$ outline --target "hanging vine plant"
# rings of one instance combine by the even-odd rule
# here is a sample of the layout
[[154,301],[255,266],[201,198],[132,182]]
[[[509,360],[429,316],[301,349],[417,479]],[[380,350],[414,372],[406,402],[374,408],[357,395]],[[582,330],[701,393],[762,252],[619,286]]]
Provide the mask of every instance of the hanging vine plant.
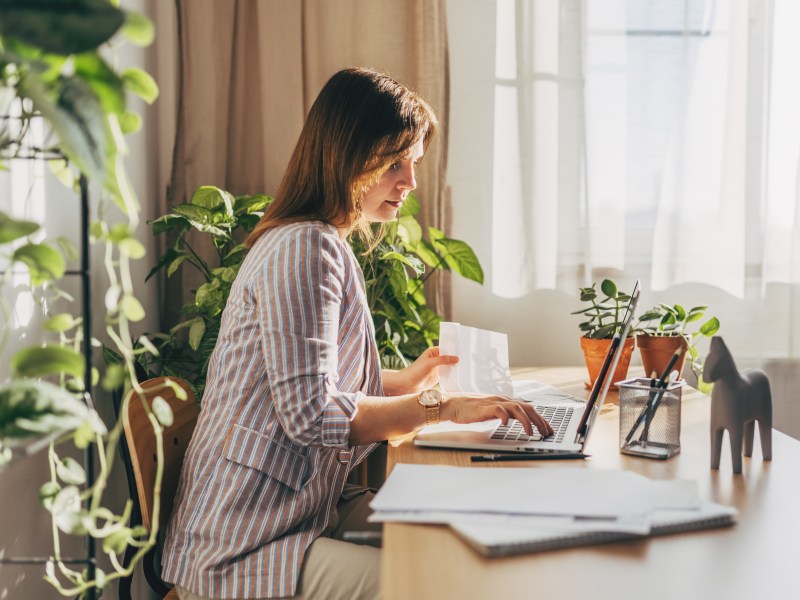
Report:
[[[5,286],[13,269],[28,270],[30,290],[43,312],[44,343],[21,349],[10,357],[11,377],[0,385],[0,465],[39,448],[48,448],[50,476],[40,489],[40,500],[53,522],[53,551],[44,576],[62,595],[83,597],[92,590],[105,588],[111,580],[130,575],[137,561],[155,544],[157,531],[130,525],[131,501],[119,515],[103,505],[103,495],[122,429],[121,421],[108,429],[91,404],[91,389],[100,383],[104,389],[136,389],[147,411],[151,411],[134,376],[134,363],[141,349],[156,350],[146,338],[133,339],[132,326],[146,315],[134,293],[130,263],[145,256],[145,248],[133,235],[139,221],[139,205],[124,171],[125,136],[140,129],[141,117],[128,108],[126,94],[130,92],[152,103],[159,93],[153,78],[139,68],[117,69],[113,63],[115,46],[126,41],[145,46],[153,41],[154,27],[144,15],[121,10],[116,3],[103,0],[4,0],[0,5],[0,165],[19,158],[47,160],[53,173],[73,188],[81,174],[102,190],[99,217],[90,227],[92,242],[102,246],[109,289],[105,299],[105,332],[121,361],[101,373],[84,363],[83,344],[101,345],[89,336],[83,319],[68,312],[52,313],[53,301],[70,297],[58,287],[68,260],[74,258],[75,250],[41,238],[41,225],[0,212],[0,249],[10,266],[0,283]],[[79,572],[62,561],[60,535],[90,536],[98,542],[112,567],[108,573],[91,565]],[[99,473],[90,481],[79,462],[61,455],[58,449],[69,442],[96,455]],[[3,329],[0,351],[4,350],[11,327],[11,308],[3,297],[0,307]],[[31,125],[37,118],[46,122],[48,133],[42,140],[31,136]],[[157,436],[171,415],[158,414],[153,421]],[[123,565],[122,556],[129,545],[138,549],[132,561]],[[119,214],[116,224],[109,224],[114,206]]]

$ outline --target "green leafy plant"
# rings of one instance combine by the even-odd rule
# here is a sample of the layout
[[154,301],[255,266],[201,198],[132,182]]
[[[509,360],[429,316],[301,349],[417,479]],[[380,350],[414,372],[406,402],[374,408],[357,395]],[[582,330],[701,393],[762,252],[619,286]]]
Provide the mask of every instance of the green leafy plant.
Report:
[[584,337],[592,339],[610,339],[617,333],[621,331],[625,312],[629,305],[631,298],[630,294],[620,291],[616,283],[610,279],[603,279],[600,285],[600,295],[596,289],[596,282],[590,287],[580,289],[580,302],[589,302],[590,306],[570,313],[585,315],[586,319],[578,325]]
[[[132,234],[138,223],[139,206],[123,169],[124,135],[140,128],[141,118],[127,107],[126,92],[132,92],[150,103],[159,92],[150,75],[134,67],[119,72],[113,65],[114,47],[124,39],[142,46],[151,43],[155,27],[144,15],[124,11],[108,0],[6,0],[0,7],[0,163],[18,159],[47,160],[55,176],[74,188],[80,173],[101,188],[100,216],[106,219],[109,200],[120,210],[121,221],[111,226],[103,219],[91,224],[92,241],[105,247],[104,265],[110,283],[106,297],[105,330],[121,361],[102,373],[86,367],[81,346],[100,342],[86,339],[82,318],[52,310],[59,302],[71,302],[71,297],[57,287],[69,261],[78,255],[69,245],[40,241],[40,224],[0,214],[0,244],[12,268],[6,270],[0,285],[8,285],[11,271],[20,267],[29,273],[29,290],[44,316],[44,342],[18,351],[10,358],[11,378],[0,385],[0,463],[47,446],[51,475],[38,494],[53,523],[53,549],[44,578],[63,595],[84,597],[91,589],[104,589],[112,580],[130,575],[139,559],[156,544],[157,531],[130,525],[132,502],[118,515],[102,504],[122,427],[121,420],[108,430],[97,413],[83,401],[99,381],[105,389],[135,389],[144,397],[134,375],[136,354],[153,345],[144,337],[135,350],[130,325],[144,318],[144,311],[133,291],[129,262],[143,258],[146,249]],[[62,561],[60,534],[90,536],[99,542],[113,569],[109,574],[92,564],[79,572]],[[96,454],[99,473],[91,481],[79,463],[56,452],[66,441]],[[3,297],[0,310],[4,323],[1,351],[10,333],[10,306]],[[43,138],[32,135],[37,119],[44,123],[47,133]],[[134,558],[125,566],[121,561],[127,546],[136,547]],[[158,438],[164,423],[153,418],[153,426]]]
[[645,335],[659,337],[681,337],[685,342],[689,354],[691,367],[697,378],[702,391],[704,391],[702,377],[703,364],[696,344],[699,339],[716,335],[720,328],[720,320],[716,317],[711,317],[701,324],[708,306],[697,306],[687,310],[680,304],[671,305],[660,303],[642,314],[639,318],[635,330],[637,335]]
[[[669,305],[661,303],[643,313],[639,318],[635,330],[639,333],[656,336],[680,336],[689,341],[688,337],[699,334],[704,337],[710,337],[716,334],[721,326],[717,317],[708,318],[702,325],[698,324],[703,318],[709,306],[698,306],[687,310],[679,304]],[[690,331],[689,324],[694,323],[698,326]]]
[[368,253],[359,240],[353,240],[353,247],[364,273],[369,307],[373,318],[382,364],[387,368],[403,368],[438,340],[441,317],[427,305],[423,284],[438,270],[450,270],[482,285],[484,276],[481,265],[474,252],[465,242],[447,237],[438,228],[428,227],[428,240],[423,235],[421,227],[416,218],[421,206],[416,197],[411,193],[402,206],[398,219],[386,226],[386,234],[374,250]]
[[[147,45],[153,40],[154,28],[151,22],[141,14],[123,11],[105,0],[65,0],[58,2],[43,0],[11,0],[0,3],[0,88],[5,89],[8,102],[0,110],[7,111],[0,126],[0,151],[4,157],[27,157],[40,153],[64,157],[91,179],[101,183],[112,199],[128,211],[136,205],[136,199],[127,181],[121,159],[126,151],[122,135],[136,131],[141,125],[141,116],[126,107],[125,91],[131,91],[151,103],[158,96],[158,88],[151,76],[142,70],[132,66],[118,73],[101,54],[101,46],[119,31],[128,40],[140,45]],[[43,117],[56,135],[44,146],[27,147],[24,141],[32,120]],[[63,160],[58,171],[64,172]]]
[[[176,205],[170,213],[151,222],[154,234],[172,233],[175,240],[147,277],[165,269],[168,277],[188,265],[202,274],[204,281],[194,292],[194,299],[182,307],[183,320],[167,332],[150,335],[158,352],[140,354],[139,361],[149,377],[159,374],[178,376],[190,382],[199,399],[204,389],[208,362],[217,339],[221,318],[233,282],[247,251],[240,242],[253,228],[273,198],[262,194],[237,196],[213,186],[204,186],[195,191],[189,203]],[[368,254],[361,241],[353,240],[352,244],[364,272],[369,306],[372,313],[382,363],[389,368],[404,366],[436,341],[441,317],[427,306],[423,290],[424,282],[436,270],[450,270],[482,284],[483,272],[476,256],[466,243],[446,237],[439,229],[429,228],[429,240],[423,237],[421,228],[415,217],[419,210],[419,203],[413,195],[409,195],[397,220],[387,226],[386,237]],[[209,264],[191,245],[187,235],[192,229],[208,236],[216,250],[215,264]]]
[[[194,299],[183,306],[181,312],[185,319],[166,332],[149,336],[155,347],[155,352],[146,351],[139,354],[139,363],[148,377],[163,375],[181,377],[191,384],[198,399],[202,396],[208,364],[219,333],[222,312],[229,296],[232,283],[238,272],[247,250],[241,241],[255,226],[272,199],[264,194],[234,196],[228,192],[212,186],[202,186],[194,192],[189,203],[174,205],[172,212],[150,222],[154,235],[171,234],[175,241],[159,259],[148,275],[147,280],[163,269],[168,277],[187,265],[197,270],[205,280],[194,292]],[[210,264],[193,248],[188,235],[193,229],[209,237],[216,252],[214,264]],[[119,359],[107,350],[106,355],[108,361],[115,362]]]

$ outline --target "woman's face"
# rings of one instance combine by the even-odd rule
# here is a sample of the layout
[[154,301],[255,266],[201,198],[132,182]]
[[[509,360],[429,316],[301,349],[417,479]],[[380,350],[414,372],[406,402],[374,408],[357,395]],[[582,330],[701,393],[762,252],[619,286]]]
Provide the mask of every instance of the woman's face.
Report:
[[369,222],[388,222],[395,219],[403,202],[410,192],[416,188],[416,168],[424,153],[423,141],[421,139],[409,149],[405,155],[385,171],[381,177],[365,194],[361,203],[362,216]]

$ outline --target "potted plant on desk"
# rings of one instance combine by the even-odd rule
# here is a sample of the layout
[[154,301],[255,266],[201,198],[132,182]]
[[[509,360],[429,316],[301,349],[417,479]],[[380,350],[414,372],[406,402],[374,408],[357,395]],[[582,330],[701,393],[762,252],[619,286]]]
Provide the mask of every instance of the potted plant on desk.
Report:
[[[580,289],[580,301],[591,303],[588,307],[572,312],[572,314],[580,314],[587,318],[578,326],[582,332],[581,345],[589,374],[589,381],[585,383],[587,388],[591,388],[600,370],[612,339],[616,333],[620,332],[623,325],[624,316],[631,299],[630,294],[620,291],[616,283],[610,279],[604,279],[600,285],[601,296],[596,289],[596,282],[590,287]],[[624,342],[623,350],[613,375],[612,383],[625,380],[635,344],[634,336],[630,334]]]
[[661,303],[645,312],[639,317],[636,328],[636,345],[640,351],[645,374],[650,375],[654,372],[660,375],[666,367],[672,355],[680,349],[681,353],[675,365],[681,379],[687,353],[689,354],[691,367],[698,376],[698,383],[702,372],[702,364],[696,344],[698,337],[712,337],[719,331],[720,323],[716,317],[711,317],[695,330],[690,331],[692,323],[698,324],[704,316],[707,306],[698,306],[687,310],[680,304],[669,305]]

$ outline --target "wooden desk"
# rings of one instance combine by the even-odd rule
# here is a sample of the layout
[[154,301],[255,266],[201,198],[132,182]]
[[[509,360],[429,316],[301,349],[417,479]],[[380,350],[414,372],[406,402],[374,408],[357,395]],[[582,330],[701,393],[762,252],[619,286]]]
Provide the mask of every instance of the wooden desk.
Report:
[[[618,395],[609,394],[585,450],[593,456],[586,460],[514,462],[486,466],[529,468],[610,468],[631,470],[655,479],[686,478],[698,480],[701,497],[737,507],[740,519],[734,527],[488,560],[475,552],[445,526],[386,524],[384,531],[382,581],[384,600],[435,599],[549,598],[554,600],[577,599],[737,599],[800,598],[800,442],[773,430],[773,461],[762,462],[758,434],[753,458],[744,458],[743,475],[733,475],[726,434],[720,471],[710,470],[709,397],[686,388],[682,405],[681,454],[665,461],[622,455],[618,449]],[[476,452],[418,448],[408,441],[388,451],[388,471],[397,463],[442,464],[474,467],[485,463],[470,463],[470,456]],[[584,368],[515,369],[514,378],[540,380],[585,398]]]

